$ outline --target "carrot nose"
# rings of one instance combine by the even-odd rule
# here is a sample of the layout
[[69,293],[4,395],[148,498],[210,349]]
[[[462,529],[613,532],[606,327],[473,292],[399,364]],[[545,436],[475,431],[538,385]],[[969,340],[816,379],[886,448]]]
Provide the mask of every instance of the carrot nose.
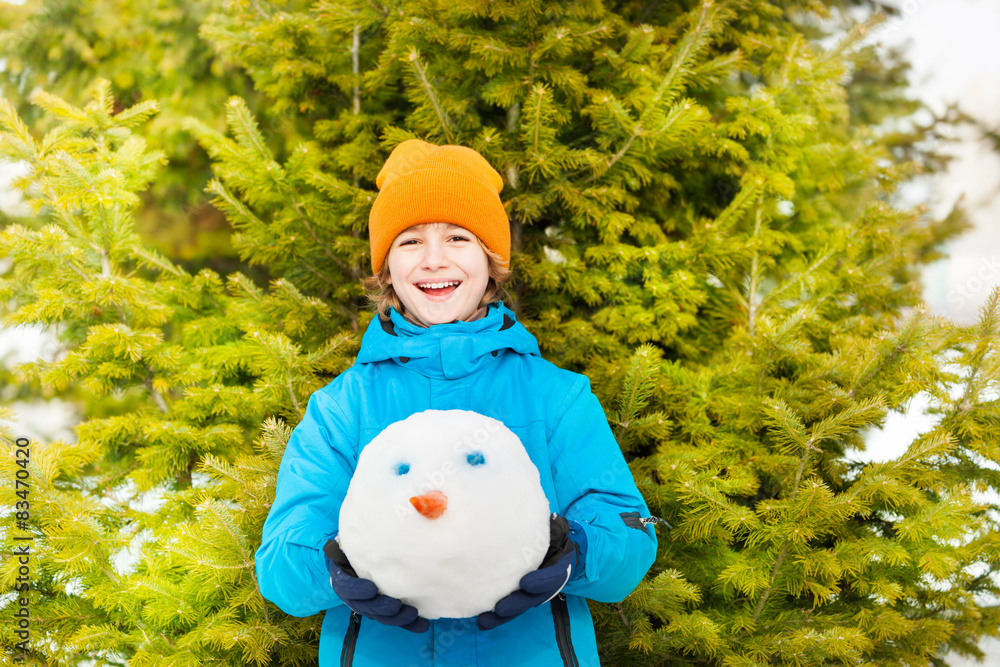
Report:
[[411,497],[410,502],[420,514],[427,518],[434,519],[440,517],[444,512],[447,506],[447,497],[444,493],[435,490],[419,496]]

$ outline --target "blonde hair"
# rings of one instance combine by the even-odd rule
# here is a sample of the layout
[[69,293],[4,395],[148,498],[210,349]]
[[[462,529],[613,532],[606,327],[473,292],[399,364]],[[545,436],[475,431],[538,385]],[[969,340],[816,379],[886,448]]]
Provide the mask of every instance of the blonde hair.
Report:
[[[387,319],[389,318],[389,307],[395,308],[401,314],[405,314],[405,309],[391,284],[387,282],[390,276],[388,261],[384,261],[380,270],[376,274],[362,278],[362,285],[365,290],[374,310]],[[503,258],[497,253],[489,249],[483,241],[476,236],[476,240],[487,255],[489,280],[486,289],[477,309],[509,297],[503,286],[511,279],[512,271],[504,263]]]

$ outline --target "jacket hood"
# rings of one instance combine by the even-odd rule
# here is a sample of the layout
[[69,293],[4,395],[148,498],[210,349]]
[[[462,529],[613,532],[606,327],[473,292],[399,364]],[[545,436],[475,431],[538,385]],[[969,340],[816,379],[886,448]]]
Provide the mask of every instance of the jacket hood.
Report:
[[422,327],[409,322],[395,308],[390,308],[390,320],[384,320],[376,313],[363,336],[356,363],[361,364],[390,360],[428,377],[453,379],[466,376],[479,370],[491,363],[506,349],[541,357],[536,338],[517,321],[514,313],[501,302],[489,304],[485,317],[467,322],[457,321]]

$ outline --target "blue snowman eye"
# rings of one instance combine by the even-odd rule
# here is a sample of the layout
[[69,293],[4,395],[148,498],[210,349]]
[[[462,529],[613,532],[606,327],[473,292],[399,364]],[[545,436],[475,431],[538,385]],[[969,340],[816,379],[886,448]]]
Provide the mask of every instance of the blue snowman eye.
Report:
[[401,476],[406,474],[409,472],[410,468],[409,464],[403,463],[397,466],[395,471],[397,475]]
[[485,463],[485,459],[480,452],[474,452],[467,455],[467,462],[472,466],[477,466],[481,465]]

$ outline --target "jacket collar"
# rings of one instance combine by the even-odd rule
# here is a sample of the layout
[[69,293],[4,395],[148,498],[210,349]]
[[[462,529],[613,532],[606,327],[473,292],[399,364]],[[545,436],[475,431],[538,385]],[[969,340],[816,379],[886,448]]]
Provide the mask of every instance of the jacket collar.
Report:
[[502,303],[490,304],[484,317],[466,322],[457,321],[422,327],[410,322],[394,309],[390,309],[390,319],[384,320],[377,314],[372,318],[363,337],[356,363],[362,364],[390,360],[428,377],[453,379],[471,374],[491,363],[506,349],[541,357],[536,338],[517,321],[513,312]]

